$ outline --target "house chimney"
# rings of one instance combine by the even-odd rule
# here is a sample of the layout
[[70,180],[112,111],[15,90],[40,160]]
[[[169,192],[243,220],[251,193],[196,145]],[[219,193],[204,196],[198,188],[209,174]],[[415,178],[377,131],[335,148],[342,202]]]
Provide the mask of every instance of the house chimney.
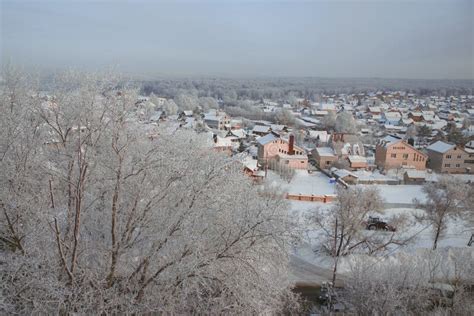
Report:
[[292,134],[290,134],[289,139],[289,145],[288,154],[290,155],[294,155],[294,135]]
[[414,138],[409,138],[408,140],[408,144],[412,146],[414,146]]

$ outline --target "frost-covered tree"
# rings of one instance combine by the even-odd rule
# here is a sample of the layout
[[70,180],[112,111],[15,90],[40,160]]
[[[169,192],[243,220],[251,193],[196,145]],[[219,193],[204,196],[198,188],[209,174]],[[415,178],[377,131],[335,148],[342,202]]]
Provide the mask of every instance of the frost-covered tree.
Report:
[[174,100],[170,99],[171,100],[166,100],[162,108],[165,111],[166,115],[174,115],[178,113],[178,107]]
[[383,209],[383,201],[377,189],[373,187],[368,188],[354,187],[345,188],[343,187],[337,187],[337,197],[332,207],[317,209],[309,216],[309,220],[321,231],[318,240],[321,246],[328,254],[334,258],[333,273],[333,285],[336,279],[339,259],[344,256],[357,252],[370,254],[374,254],[385,251],[388,246],[395,244],[405,244],[409,239],[401,234],[404,218],[400,217],[393,218],[390,222],[398,228],[399,231],[381,235],[379,232],[370,232],[366,231],[366,225],[369,215],[381,214]]
[[202,97],[200,98],[199,99],[199,103],[204,111],[206,111],[210,109],[218,109],[219,106],[218,105],[217,101],[212,97]]
[[426,196],[425,202],[415,199],[416,204],[425,211],[425,215],[419,218],[421,221],[428,222],[433,228],[433,250],[437,248],[438,242],[443,236],[447,227],[448,221],[454,218],[459,217],[467,213],[472,213],[472,204],[467,202],[472,198],[468,195],[473,189],[461,181],[449,176],[443,176],[436,182],[432,183],[428,183],[423,186],[423,191]]
[[[25,242],[34,234],[37,214],[31,206],[42,203],[41,193],[44,193],[44,184],[41,178],[41,170],[37,167],[41,164],[38,153],[43,140],[41,136],[43,123],[34,110],[35,102],[37,87],[32,85],[32,81],[24,74],[10,67],[4,69],[2,76],[5,83],[1,86],[0,133],[0,168],[1,172],[0,181],[0,251],[5,250],[25,254]],[[51,101],[46,101],[46,95],[43,100],[37,102],[41,104],[55,104]]]
[[344,133],[348,133],[352,134],[357,133],[358,129],[357,128],[356,122],[352,114],[348,112],[344,111],[337,115],[335,123],[335,129],[337,132]]
[[322,125],[328,130],[332,130],[335,128],[336,122],[336,113],[335,115],[334,111],[329,111],[327,115],[323,117],[322,121]]
[[406,135],[408,139],[411,138],[413,138],[417,136],[418,135],[416,126],[413,124],[412,124],[407,127]]
[[414,314],[465,315],[471,315],[474,311],[474,299],[469,291],[469,287],[474,280],[474,264],[472,251],[465,248],[453,248],[446,251],[433,251],[429,250],[412,255],[402,254],[393,256],[387,260],[362,256],[352,261],[341,300],[351,307],[353,312],[362,315],[382,315],[395,314],[410,315]]
[[290,111],[286,109],[281,109],[283,110],[279,110],[275,115],[275,119],[278,124],[288,125],[292,125],[295,123],[295,119],[294,115]]
[[180,93],[174,100],[178,106],[180,110],[194,110],[198,108],[199,106],[199,100],[196,96],[189,94],[184,94]]
[[19,76],[4,75],[7,84],[2,87],[1,102],[2,123],[0,127],[0,196],[1,215],[0,270],[1,312],[7,314],[55,314],[164,313],[168,314],[233,313],[241,314],[278,313],[294,301],[287,278],[287,242],[291,226],[286,211],[287,203],[276,195],[259,192],[227,156],[211,152],[205,139],[190,131],[160,129],[153,132],[159,137],[149,138],[150,131],[130,116],[136,97],[136,91],[116,82],[89,75],[59,77],[51,94],[51,102],[44,102],[30,85]]

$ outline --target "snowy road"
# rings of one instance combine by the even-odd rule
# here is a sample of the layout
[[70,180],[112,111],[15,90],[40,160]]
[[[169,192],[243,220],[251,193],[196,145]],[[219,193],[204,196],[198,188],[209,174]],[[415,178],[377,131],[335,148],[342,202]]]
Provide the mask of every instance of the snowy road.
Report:
[[[325,268],[317,266],[295,255],[291,255],[290,260],[290,278],[293,283],[298,286],[321,286],[321,283],[331,281],[332,277],[332,270]],[[336,278],[336,286],[341,286],[343,282],[343,278],[339,275],[337,280]]]

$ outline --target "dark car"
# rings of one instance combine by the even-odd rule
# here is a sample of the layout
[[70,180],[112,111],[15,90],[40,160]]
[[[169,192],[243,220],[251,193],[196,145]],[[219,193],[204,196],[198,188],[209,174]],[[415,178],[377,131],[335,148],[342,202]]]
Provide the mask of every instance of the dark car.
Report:
[[377,217],[373,217],[369,216],[369,219],[366,224],[366,229],[371,230],[377,230],[392,231],[392,232],[396,231],[396,228],[390,225],[384,221]]

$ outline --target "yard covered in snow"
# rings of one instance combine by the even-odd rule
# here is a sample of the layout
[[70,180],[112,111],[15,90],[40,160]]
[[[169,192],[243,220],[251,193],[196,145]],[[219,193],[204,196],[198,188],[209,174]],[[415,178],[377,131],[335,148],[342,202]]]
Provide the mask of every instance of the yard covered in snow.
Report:
[[[295,170],[295,175],[290,183],[283,179],[275,172],[271,170],[268,170],[266,182],[274,186],[278,186],[284,191],[288,193],[295,194],[309,195],[313,194],[316,195],[335,194],[336,184],[330,182],[328,177],[324,174],[318,171],[309,173],[305,170]],[[412,204],[414,197],[422,201],[424,200],[424,194],[422,191],[422,185],[382,185],[374,184],[372,185],[359,185],[363,187],[377,187],[379,190],[386,203],[393,203]]]
[[[380,214],[375,214],[390,224],[395,219],[400,216],[404,217],[403,225],[397,227],[397,233],[405,239],[411,238],[406,246],[392,245],[385,251],[373,257],[373,263],[397,262],[400,258],[415,259],[432,248],[434,231],[432,226],[426,222],[419,222],[416,218],[423,214],[422,210],[411,208],[387,208]],[[320,244],[323,236],[322,231],[318,229],[309,221],[307,216],[313,212],[328,211],[332,204],[317,203],[311,202],[290,201],[290,212],[300,225],[301,233],[301,241],[293,246],[291,255],[300,259],[292,261],[292,265],[306,263],[327,271],[333,268],[334,259],[323,251]],[[449,219],[446,232],[438,242],[438,249],[436,253],[442,253],[451,250],[471,250],[474,257],[474,249],[466,246],[472,231],[472,227],[468,227],[466,223],[461,220]],[[419,198],[421,193],[421,186],[388,186],[382,186],[381,191],[390,202],[397,203],[404,201],[408,204],[414,196]],[[350,272],[351,267],[357,258],[364,255],[361,253],[349,255],[340,259],[338,271],[341,277]],[[382,235],[393,234],[390,232],[374,231],[367,231],[366,234],[378,234]],[[321,273],[320,277],[326,274]],[[450,264],[446,262],[446,266]]]
[[409,204],[413,203],[413,199],[416,198],[421,201],[424,201],[425,195],[422,190],[423,185],[359,185],[365,187],[377,187],[379,190],[382,197],[384,198],[386,203],[400,203]]
[[295,175],[291,182],[289,183],[283,179],[276,173],[274,171],[268,170],[267,177],[266,181],[273,186],[278,186],[287,193],[296,194],[310,195],[312,194],[316,195],[335,194],[335,184],[329,183],[329,178],[321,172],[315,172],[309,173],[305,170],[295,170]]

